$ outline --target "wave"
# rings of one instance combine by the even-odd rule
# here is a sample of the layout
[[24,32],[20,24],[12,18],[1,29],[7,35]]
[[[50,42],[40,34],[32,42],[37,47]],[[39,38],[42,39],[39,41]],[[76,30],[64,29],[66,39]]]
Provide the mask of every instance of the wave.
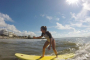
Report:
[[[63,47],[64,49],[60,51],[58,51],[58,52],[59,55],[63,54],[74,53],[75,55],[76,56],[71,59],[66,59],[69,60],[90,60],[90,42],[89,41],[86,43],[75,42],[65,41],[58,41],[57,44],[56,48],[57,47]],[[50,54],[53,55],[54,55],[54,53]],[[80,41],[79,39],[78,41]]]
[[8,42],[0,42],[0,44],[8,44]]
[[79,45],[79,50],[75,51],[75,57],[72,59],[68,59],[71,60],[90,60],[90,42],[88,43],[84,44],[86,45],[80,46]]

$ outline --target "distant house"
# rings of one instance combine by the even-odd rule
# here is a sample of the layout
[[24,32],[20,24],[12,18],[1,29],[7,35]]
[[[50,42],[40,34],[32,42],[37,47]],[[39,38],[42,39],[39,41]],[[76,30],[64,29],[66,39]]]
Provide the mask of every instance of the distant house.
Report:
[[28,39],[32,38],[30,37],[32,36],[28,35]]
[[0,30],[0,35],[3,36],[8,36],[8,30],[7,32],[4,28],[3,30]]
[[13,37],[15,35],[11,32],[9,32],[8,35],[9,37]]
[[17,37],[17,35],[15,34],[13,34],[13,37]]

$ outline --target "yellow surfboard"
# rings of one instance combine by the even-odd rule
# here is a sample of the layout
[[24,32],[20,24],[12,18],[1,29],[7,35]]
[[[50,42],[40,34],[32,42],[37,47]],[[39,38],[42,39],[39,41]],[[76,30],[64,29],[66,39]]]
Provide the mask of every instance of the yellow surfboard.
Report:
[[75,56],[75,54],[71,53],[70,54],[58,55],[58,58],[55,57],[57,56],[44,56],[43,58],[39,58],[42,56],[30,55],[18,53],[16,53],[15,56],[20,59],[23,60],[58,60],[71,58]]

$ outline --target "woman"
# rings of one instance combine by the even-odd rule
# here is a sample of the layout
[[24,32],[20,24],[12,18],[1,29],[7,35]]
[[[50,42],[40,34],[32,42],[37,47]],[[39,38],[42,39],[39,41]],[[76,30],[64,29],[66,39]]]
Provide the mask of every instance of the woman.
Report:
[[[43,52],[41,57],[44,57],[44,54],[45,54],[45,49],[49,45],[48,50],[50,50],[51,49],[51,45],[52,45],[53,50],[57,58],[57,52],[55,48],[55,41],[51,34],[49,31],[47,31],[47,27],[46,26],[43,26],[41,27],[41,32],[42,32],[41,36],[38,37],[33,37],[34,39],[42,38],[43,36],[48,40],[45,43],[43,47]],[[50,44],[50,45],[49,44]]]

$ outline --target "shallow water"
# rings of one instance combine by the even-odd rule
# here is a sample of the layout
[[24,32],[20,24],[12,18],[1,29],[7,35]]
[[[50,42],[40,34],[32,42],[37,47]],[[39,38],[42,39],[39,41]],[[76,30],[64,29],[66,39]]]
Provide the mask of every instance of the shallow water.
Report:
[[[15,60],[16,58],[14,54],[16,53],[20,53],[32,55],[42,55],[42,48],[46,40],[45,39],[41,40],[43,39],[0,39],[0,60]],[[59,39],[55,39],[56,43],[56,49],[58,52],[58,54],[75,53],[77,55],[73,58],[68,60],[82,60],[86,59],[87,60],[89,58],[90,54],[90,42],[89,44],[90,39],[89,41],[90,38],[57,38]],[[45,55],[54,55],[54,53],[52,49],[49,51],[48,50],[46,47],[46,51]]]

